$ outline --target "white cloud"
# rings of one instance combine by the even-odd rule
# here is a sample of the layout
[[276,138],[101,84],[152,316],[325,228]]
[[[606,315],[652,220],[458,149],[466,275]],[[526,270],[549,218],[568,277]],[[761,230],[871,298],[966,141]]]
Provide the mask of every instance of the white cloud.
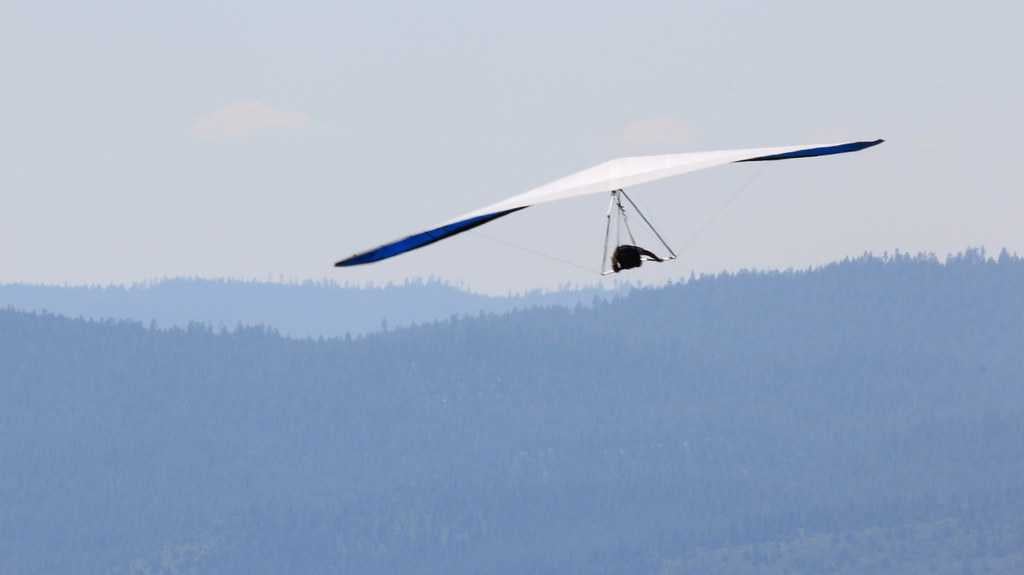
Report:
[[681,120],[669,117],[652,118],[632,121],[626,124],[623,129],[623,142],[628,153],[669,153],[682,151],[695,140],[691,127]]
[[243,101],[230,104],[197,119],[191,129],[192,134],[199,138],[215,140],[234,139],[247,139],[260,132],[275,130],[303,129],[308,123],[308,116],[300,112],[278,110],[260,101]]

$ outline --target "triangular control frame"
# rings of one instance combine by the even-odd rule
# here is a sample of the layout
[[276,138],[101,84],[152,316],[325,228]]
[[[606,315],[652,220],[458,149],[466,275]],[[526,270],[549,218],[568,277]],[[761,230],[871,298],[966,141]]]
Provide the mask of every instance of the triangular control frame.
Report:
[[662,260],[669,261],[676,259],[677,255],[636,204],[622,189],[617,189],[610,192],[610,199],[606,215],[606,228],[601,268],[601,276],[617,273],[611,267],[608,249],[611,233],[613,213],[615,214],[615,244],[617,248],[621,243],[621,232],[624,228],[632,244],[636,245],[635,237],[629,225],[626,208],[622,201],[623,197],[661,243],[670,255]]

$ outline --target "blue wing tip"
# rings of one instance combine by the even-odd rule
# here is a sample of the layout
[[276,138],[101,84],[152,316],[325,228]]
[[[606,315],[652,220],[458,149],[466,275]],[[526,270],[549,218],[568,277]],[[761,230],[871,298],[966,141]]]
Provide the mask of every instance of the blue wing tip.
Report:
[[353,255],[334,263],[334,267],[349,267],[377,261],[380,259],[385,259],[389,256],[380,257],[378,250],[369,250],[371,251]]
[[345,267],[371,263],[390,258],[403,253],[414,250],[469,230],[501,217],[523,209],[528,206],[522,206],[502,211],[486,214],[465,219],[412,235],[404,238],[349,257],[335,263],[334,267]]
[[871,141],[859,141],[836,145],[813,148],[801,149],[793,151],[741,160],[738,162],[747,162],[770,161],[833,155],[859,151],[883,143],[885,139],[879,139]]

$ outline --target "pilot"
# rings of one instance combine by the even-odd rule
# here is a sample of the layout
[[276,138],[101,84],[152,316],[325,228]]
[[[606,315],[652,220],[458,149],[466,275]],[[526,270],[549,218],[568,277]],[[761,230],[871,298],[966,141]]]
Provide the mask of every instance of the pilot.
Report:
[[612,269],[616,274],[622,270],[640,267],[644,258],[648,258],[648,261],[662,262],[663,260],[655,254],[648,250],[638,246],[625,244],[617,247],[614,251],[612,257]]

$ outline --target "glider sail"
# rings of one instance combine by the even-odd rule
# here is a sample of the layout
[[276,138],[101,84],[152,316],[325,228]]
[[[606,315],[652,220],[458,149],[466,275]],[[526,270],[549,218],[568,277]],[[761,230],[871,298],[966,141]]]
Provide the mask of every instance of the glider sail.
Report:
[[384,260],[461,233],[530,206],[595,193],[605,193],[704,169],[733,163],[782,160],[830,155],[854,152],[880,144],[883,139],[827,145],[745,149],[622,158],[609,161],[549,183],[503,201],[457,217],[441,225],[359,253],[337,262],[338,267],[352,266]]

